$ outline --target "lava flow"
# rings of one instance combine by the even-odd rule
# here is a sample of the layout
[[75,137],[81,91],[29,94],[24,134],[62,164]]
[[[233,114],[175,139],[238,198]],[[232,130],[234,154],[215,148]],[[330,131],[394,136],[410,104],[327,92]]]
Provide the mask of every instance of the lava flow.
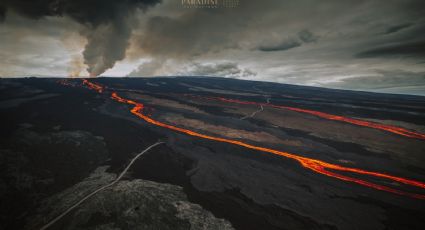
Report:
[[389,132],[411,138],[422,139],[420,140],[425,140],[425,134],[420,133],[412,131],[399,127],[390,125],[386,125],[378,123],[356,119],[335,115],[317,111],[304,109],[293,107],[279,105],[275,105],[268,103],[262,103],[247,101],[243,101],[234,99],[230,99],[221,97],[206,97],[196,96],[194,97],[209,100],[217,100],[230,103],[234,103],[248,105],[266,106],[276,108],[289,110],[297,112],[304,113],[316,116],[325,119],[339,121],[348,123],[360,126],[372,128],[381,130]]
[[86,79],[83,79],[83,84],[87,85],[87,87],[88,87],[98,92],[98,93],[102,93],[104,91],[104,87],[97,84],[91,82]]
[[[346,167],[329,163],[315,159],[300,156],[290,153],[253,145],[240,141],[220,137],[216,137],[199,133],[191,130],[186,129],[163,123],[145,115],[143,112],[144,105],[135,101],[123,98],[116,93],[118,92],[112,92],[111,97],[114,100],[118,102],[128,104],[134,106],[131,110],[131,113],[151,124],[189,135],[210,140],[236,145],[251,149],[274,154],[298,161],[303,167],[311,170],[317,173],[342,180],[359,184],[368,187],[383,191],[419,199],[425,199],[425,195],[407,192],[359,179],[337,173],[333,171],[347,172],[371,176],[382,178],[405,184],[423,189],[425,189],[425,183],[422,182],[394,176],[382,173],[375,172],[354,168]],[[85,84],[90,88],[95,90],[100,93],[104,91],[104,87],[100,85],[90,82],[90,84]]]

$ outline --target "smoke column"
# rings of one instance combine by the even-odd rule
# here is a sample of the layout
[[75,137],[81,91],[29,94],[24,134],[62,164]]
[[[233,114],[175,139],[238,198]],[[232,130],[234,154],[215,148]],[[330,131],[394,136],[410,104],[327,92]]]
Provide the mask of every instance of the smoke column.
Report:
[[145,11],[151,6],[153,6],[162,0],[65,0],[35,0],[31,1],[25,0],[2,0],[0,3],[0,23],[4,20],[7,15],[7,11],[13,11],[25,17],[36,20],[48,16],[55,16],[59,17],[68,16],[85,27],[81,33],[87,39],[87,43],[83,52],[84,59],[84,63],[88,66],[87,70],[91,76],[97,76],[109,69],[113,67],[116,62],[125,58],[125,52],[128,46],[130,37],[132,32],[131,17],[137,9]]

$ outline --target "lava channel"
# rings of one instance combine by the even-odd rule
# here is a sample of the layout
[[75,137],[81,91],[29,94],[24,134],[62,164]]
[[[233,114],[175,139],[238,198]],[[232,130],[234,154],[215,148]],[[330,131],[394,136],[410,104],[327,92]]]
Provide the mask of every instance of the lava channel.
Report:
[[93,83],[87,80],[88,79],[83,79],[83,85],[87,85],[88,88],[89,86],[89,88],[94,90],[98,92],[98,93],[102,93],[104,91],[104,87],[98,84]]
[[293,107],[278,105],[267,103],[262,103],[247,101],[243,101],[234,99],[230,99],[221,97],[205,97],[190,95],[192,97],[208,100],[216,100],[231,103],[250,105],[265,106],[275,108],[284,109],[301,113],[309,114],[315,116],[326,119],[331,120],[339,121],[356,125],[385,131],[400,135],[411,138],[425,140],[425,134],[412,131],[399,127],[390,125],[386,125],[378,123],[357,119],[330,114],[318,111],[304,109]]
[[[347,172],[376,177],[390,180],[407,185],[423,189],[425,189],[425,183],[418,181],[390,175],[388,174],[347,167],[335,164],[325,162],[320,160],[304,157],[290,153],[253,145],[240,141],[220,137],[216,137],[200,133],[186,129],[163,123],[145,115],[143,112],[144,104],[128,99],[126,99],[118,95],[117,92],[112,92],[111,97],[114,100],[121,103],[132,105],[134,107],[129,111],[136,116],[151,124],[196,137],[240,146],[254,150],[271,153],[280,156],[295,160],[300,163],[301,166],[323,175],[341,180],[358,184],[367,187],[395,194],[423,200],[425,199],[425,195],[402,191],[397,189],[356,178],[340,174],[334,171]],[[85,84],[90,88],[100,93],[104,91],[104,87],[98,84],[89,82],[91,84]]]

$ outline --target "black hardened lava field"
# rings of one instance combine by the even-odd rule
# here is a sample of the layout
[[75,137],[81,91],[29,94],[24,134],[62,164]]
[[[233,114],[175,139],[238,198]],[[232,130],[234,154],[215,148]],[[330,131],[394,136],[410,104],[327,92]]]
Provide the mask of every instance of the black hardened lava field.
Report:
[[[0,80],[0,108],[2,125],[0,131],[0,191],[2,199],[0,206],[0,229],[265,229],[423,229],[425,222],[425,97],[340,90],[210,77],[157,77],[153,78],[106,78],[84,79],[24,78]],[[114,183],[91,196],[89,194],[112,182]],[[135,158],[140,153],[159,141],[161,143]],[[122,178],[113,182],[124,171]]]

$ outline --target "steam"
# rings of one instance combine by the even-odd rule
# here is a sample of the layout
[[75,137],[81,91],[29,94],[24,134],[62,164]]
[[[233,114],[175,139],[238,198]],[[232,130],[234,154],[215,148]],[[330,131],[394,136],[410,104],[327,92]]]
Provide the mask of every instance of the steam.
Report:
[[[48,16],[68,16],[85,27],[80,34],[87,39],[87,43],[83,52],[84,62],[88,67],[87,70],[90,76],[98,76],[114,66],[116,62],[125,58],[125,53],[128,46],[133,27],[130,22],[134,12],[138,9],[144,10],[160,2],[160,0],[126,0],[122,1],[110,0],[94,0],[90,1],[84,0],[39,0],[35,1],[19,0],[3,0],[0,4],[0,23],[6,15],[7,11],[11,10],[16,12],[23,16],[36,20]],[[79,68],[81,63],[77,63]],[[78,74],[73,72],[71,75]]]
[[132,28],[125,22],[117,22],[115,21],[110,24],[100,26],[93,30],[83,32],[87,39],[87,43],[83,52],[84,62],[88,67],[87,71],[89,72],[91,76],[97,76],[114,66],[115,62],[125,58],[125,51],[129,44],[129,40]]
[[75,78],[73,77],[79,77],[84,68],[84,64],[79,55],[73,55],[69,64],[70,64],[69,71],[69,77]]

